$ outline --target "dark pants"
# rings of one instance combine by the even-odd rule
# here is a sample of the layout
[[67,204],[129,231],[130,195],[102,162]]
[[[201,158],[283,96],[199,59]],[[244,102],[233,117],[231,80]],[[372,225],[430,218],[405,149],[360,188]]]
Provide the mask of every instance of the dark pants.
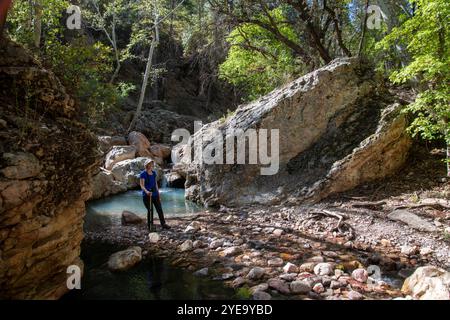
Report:
[[143,199],[144,204],[147,209],[147,221],[149,229],[150,229],[150,224],[151,222],[150,215],[153,210],[153,205],[156,209],[160,222],[161,225],[164,225],[165,223],[164,215],[159,197],[152,197],[152,207],[150,207],[150,200],[148,196],[144,196]]

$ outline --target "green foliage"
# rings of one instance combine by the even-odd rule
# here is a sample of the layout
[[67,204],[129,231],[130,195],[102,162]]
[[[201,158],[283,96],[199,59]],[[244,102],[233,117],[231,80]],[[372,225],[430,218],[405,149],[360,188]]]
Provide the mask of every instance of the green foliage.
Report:
[[103,42],[112,47],[112,42],[116,41],[118,48],[118,61],[125,61],[127,58],[127,54],[126,47],[128,43],[126,36],[122,37],[117,36],[124,30],[130,29],[133,21],[139,20],[136,15],[137,9],[137,5],[134,1],[126,0],[89,0],[83,8],[83,17],[88,29],[99,32],[98,38],[103,40]]
[[252,293],[250,289],[246,286],[245,286],[236,290],[235,297],[238,299],[250,299],[252,297]]
[[81,81],[85,78],[104,78],[111,70],[111,66],[109,63],[111,59],[111,49],[99,42],[90,45],[84,37],[80,37],[67,44],[62,43],[58,41],[45,43],[44,60],[52,68],[54,72],[61,76],[62,81],[74,88],[79,87]]
[[[154,7],[156,3],[160,17],[159,29],[161,36],[159,50],[169,50],[167,57],[162,57],[157,53],[157,64],[152,67],[152,80],[166,71],[163,62],[177,56],[179,44],[192,67],[199,70],[199,94],[203,94],[218,77],[236,86],[239,92],[244,92],[246,100],[253,100],[296,77],[303,75],[311,67],[317,67],[323,63],[307,30],[307,24],[290,1],[239,1],[230,6],[228,2],[197,0],[186,0],[179,6],[181,1],[91,0],[78,2],[83,12],[83,24],[88,32],[95,40],[71,36],[77,33],[69,32],[71,39],[67,39],[64,17],[70,0],[16,0],[8,19],[8,29],[12,38],[33,49],[34,3],[42,3],[42,35],[41,48],[34,51],[60,78],[72,95],[76,97],[87,122],[98,126],[106,114],[116,106],[134,89],[133,85],[121,82],[113,84],[109,81],[118,62],[132,61],[142,66],[148,53],[154,26]],[[367,30],[364,46],[364,56],[388,73],[394,84],[408,83],[419,90],[418,99],[404,110],[414,115],[409,131],[426,139],[445,139],[450,144],[450,116],[449,99],[450,67],[448,42],[449,0],[395,0],[378,2],[388,16],[381,30]],[[332,58],[343,56],[346,48],[354,54],[359,46],[365,1],[343,0],[326,2],[329,11],[325,11],[325,2],[306,1],[311,18],[309,22],[315,27],[322,43]],[[344,46],[337,40],[333,17],[336,19]],[[111,35],[115,29],[117,37],[117,52],[113,49]],[[311,63],[304,59],[292,43],[302,48]],[[260,25],[275,26],[279,36]]]
[[[231,46],[226,61],[220,65],[220,78],[226,80],[234,85],[243,87],[247,94],[248,100],[254,99],[269,92],[278,86],[283,84],[292,79],[294,75],[299,74],[301,70],[301,66],[294,56],[291,50],[284,44],[277,40],[273,34],[262,28],[254,24],[245,23],[240,25],[233,30],[227,39]],[[278,8],[271,11],[271,15],[275,22],[280,23],[279,30],[286,37],[293,41],[296,39],[296,34],[290,25],[281,23],[284,19],[284,14],[282,8]],[[258,19],[265,19],[261,17]]]
[[219,119],[219,123],[223,123],[228,119],[236,114],[236,110],[232,111],[228,109],[227,110],[227,111],[225,115],[224,115],[220,118]]
[[[11,36],[16,41],[25,45],[31,46],[33,42],[33,24],[35,17],[34,8],[31,4],[34,2],[27,0],[15,0],[11,11],[8,17],[8,22]],[[39,2],[42,7],[42,35],[43,39],[50,39],[54,40],[56,36],[62,33],[65,27],[65,23],[61,23],[61,20],[67,8],[71,4],[66,0],[40,0],[35,2]]]
[[99,42],[91,45],[87,41],[83,36],[74,40],[69,44],[63,44],[59,42],[53,42],[46,45],[45,52],[45,62],[58,76],[69,91],[76,99],[79,105],[79,109],[86,122],[93,127],[104,125],[103,121],[108,112],[112,112],[119,103],[134,89],[133,85],[125,83],[120,83],[116,85],[105,81],[111,72],[112,66],[111,49],[107,46]]
[[[81,119],[87,124],[92,127],[104,125],[105,115],[116,108],[134,87],[130,84],[124,83],[112,84],[107,81],[112,73],[113,61],[111,48],[99,42],[88,41],[86,37],[75,36],[71,41],[65,40],[64,32],[65,28],[64,13],[69,5],[69,1],[53,0],[42,0],[42,37],[41,48],[37,53],[47,68],[51,69],[58,77],[71,95],[76,98]],[[32,48],[33,40],[33,8],[28,0],[16,0],[9,21],[9,31],[12,38],[26,46]]]
[[[142,55],[146,57],[154,34],[154,10],[152,1],[143,1],[139,2],[129,3],[127,15],[128,17],[127,21],[128,23],[127,27],[131,29],[130,37],[128,42],[125,46],[123,60],[130,59],[142,59]],[[160,16],[159,19],[160,21],[165,11],[158,5],[157,9]]]
[[125,99],[130,93],[136,90],[136,86],[133,84],[125,82],[120,82],[117,84],[117,88],[119,96],[121,99]]
[[223,44],[228,31],[220,30],[225,26],[220,16],[215,13],[205,0],[187,0],[183,9],[179,14],[179,21],[174,24],[177,32],[180,36],[180,40],[183,46],[184,51],[186,55],[192,55],[203,51],[212,45]]
[[450,242],[450,233],[449,233],[445,231],[443,233],[443,240],[447,242]]
[[419,83],[421,89],[415,102],[409,105],[405,111],[413,113],[414,119],[408,130],[415,136],[419,134],[422,138],[429,140],[443,138],[450,144],[450,62],[448,21],[450,16],[450,3],[446,0],[412,0],[410,4],[415,4],[417,8],[413,18],[406,20],[403,24],[396,28],[379,43],[378,47],[388,51],[394,46],[404,46],[411,57],[410,62],[404,67],[392,72],[390,78],[393,83],[400,84],[409,81],[415,81]]
[[420,198],[418,194],[416,193],[418,192],[415,192],[411,195],[410,200],[410,201],[414,203],[418,203],[420,202]]

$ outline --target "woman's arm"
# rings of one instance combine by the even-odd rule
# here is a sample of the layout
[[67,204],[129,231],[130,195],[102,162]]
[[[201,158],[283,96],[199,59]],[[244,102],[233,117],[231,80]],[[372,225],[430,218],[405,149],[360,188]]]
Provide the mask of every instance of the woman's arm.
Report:
[[146,190],[145,185],[145,179],[142,179],[141,177],[140,182],[140,186],[143,191],[144,191],[148,196],[149,192],[150,191]]

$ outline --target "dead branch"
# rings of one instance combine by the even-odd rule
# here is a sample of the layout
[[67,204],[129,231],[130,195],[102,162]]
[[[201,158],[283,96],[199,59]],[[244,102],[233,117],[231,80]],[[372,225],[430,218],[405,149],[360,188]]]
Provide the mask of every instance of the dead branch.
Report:
[[376,202],[370,201],[363,201],[355,202],[350,204],[351,207],[360,208],[368,208],[370,209],[377,208],[381,207],[386,204],[386,201],[380,200],[382,201],[374,201]]

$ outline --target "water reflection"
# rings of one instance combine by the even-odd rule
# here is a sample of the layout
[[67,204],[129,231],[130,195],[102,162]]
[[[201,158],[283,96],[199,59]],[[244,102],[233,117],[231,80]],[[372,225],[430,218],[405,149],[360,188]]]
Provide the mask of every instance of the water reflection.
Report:
[[229,299],[234,297],[234,290],[223,286],[221,282],[193,276],[191,272],[183,269],[174,267],[164,260],[156,257],[147,257],[136,266],[125,272],[113,273],[108,270],[106,264],[110,255],[115,252],[124,248],[102,243],[83,243],[82,247],[81,256],[85,264],[85,273],[82,279],[81,290],[75,290],[66,295],[63,299],[131,299],[158,300],[181,299],[195,300],[202,299]]

